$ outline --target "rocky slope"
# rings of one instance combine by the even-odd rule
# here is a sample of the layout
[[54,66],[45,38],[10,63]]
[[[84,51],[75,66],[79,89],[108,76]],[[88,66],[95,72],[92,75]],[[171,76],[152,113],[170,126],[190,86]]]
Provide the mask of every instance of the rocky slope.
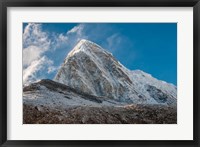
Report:
[[34,106],[25,104],[23,108],[23,115],[24,113],[23,122],[25,124],[176,124],[177,122],[177,117],[176,108],[174,107],[165,106],[157,105],[143,105],[139,104],[135,105],[136,104],[126,106],[116,107],[107,106],[99,107],[93,107],[79,106],[70,108],[60,109],[62,108],[57,109],[53,108],[54,109],[50,109],[47,107],[42,107],[43,111]]

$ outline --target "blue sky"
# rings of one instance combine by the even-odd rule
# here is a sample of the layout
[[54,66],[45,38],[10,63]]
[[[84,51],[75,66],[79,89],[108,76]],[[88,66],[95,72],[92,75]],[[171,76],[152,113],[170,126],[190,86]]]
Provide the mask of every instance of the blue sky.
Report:
[[177,23],[23,23],[23,78],[24,84],[33,82],[39,79],[46,78],[53,79],[57,71],[70,50],[71,50],[80,39],[88,39],[98,44],[110,52],[126,67],[131,70],[139,69],[149,73],[156,78],[177,85]]

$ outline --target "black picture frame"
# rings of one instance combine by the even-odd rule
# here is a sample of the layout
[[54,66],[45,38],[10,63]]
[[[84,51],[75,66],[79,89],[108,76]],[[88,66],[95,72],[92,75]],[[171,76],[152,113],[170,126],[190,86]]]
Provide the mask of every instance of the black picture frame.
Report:
[[[183,147],[181,146],[190,147],[196,147],[200,146],[199,141],[200,141],[199,134],[200,115],[199,111],[200,103],[199,99],[200,97],[199,83],[200,71],[199,73],[200,53],[199,51],[200,47],[200,4],[199,0],[28,0],[1,0],[0,5],[0,43],[0,145],[3,146],[75,146],[120,146],[137,146],[146,147],[144,146],[153,147],[158,146]],[[194,118],[193,131],[193,135],[194,137],[192,141],[182,140],[184,141],[174,140],[155,140],[149,141],[145,140],[139,141],[123,141],[119,140],[115,141],[94,140],[92,141],[88,140],[82,141],[78,140],[74,141],[53,141],[39,140],[35,141],[11,140],[7,140],[7,73],[7,12],[7,8],[10,7],[66,7],[64,6],[73,7],[73,6],[80,7],[86,6],[89,7],[139,7],[139,6],[144,7],[193,7],[193,25],[194,29],[193,32],[194,36],[193,43],[193,58],[194,56],[193,65],[193,69],[194,77],[193,81],[194,85],[193,92],[193,113]]]

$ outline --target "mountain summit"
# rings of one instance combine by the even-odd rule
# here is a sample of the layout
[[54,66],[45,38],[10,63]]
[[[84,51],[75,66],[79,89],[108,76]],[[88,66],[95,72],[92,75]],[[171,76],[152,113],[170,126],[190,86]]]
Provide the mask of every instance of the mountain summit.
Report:
[[163,81],[158,80],[150,75],[140,70],[136,70],[132,71],[123,66],[123,65],[112,56],[112,54],[107,51],[97,44],[87,40],[82,39],[65,58],[64,62],[53,80],[73,88],[86,94],[101,97],[105,99],[113,100],[121,103],[125,103],[130,104],[130,103],[143,104],[155,104],[176,105],[176,95],[177,91],[175,86],[167,83]]

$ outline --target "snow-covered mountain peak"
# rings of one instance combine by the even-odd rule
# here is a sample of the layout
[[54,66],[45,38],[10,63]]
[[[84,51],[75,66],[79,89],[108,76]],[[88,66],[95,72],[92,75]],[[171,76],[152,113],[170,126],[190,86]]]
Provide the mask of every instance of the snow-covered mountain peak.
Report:
[[105,52],[105,50],[101,47],[95,43],[91,41],[85,39],[81,39],[73,49],[69,52],[68,56],[72,56],[79,52],[83,52],[88,53],[92,51],[93,50],[97,50]]
[[176,104],[176,87],[163,81],[158,80],[154,78],[149,74],[139,70],[130,71],[116,60],[112,55],[112,54],[105,50],[100,46],[88,40],[82,39],[77,44],[67,56],[64,62],[54,79],[56,81],[88,94],[107,98],[108,99],[113,99],[120,102],[133,103],[150,103],[157,104],[155,103],[170,104]]

